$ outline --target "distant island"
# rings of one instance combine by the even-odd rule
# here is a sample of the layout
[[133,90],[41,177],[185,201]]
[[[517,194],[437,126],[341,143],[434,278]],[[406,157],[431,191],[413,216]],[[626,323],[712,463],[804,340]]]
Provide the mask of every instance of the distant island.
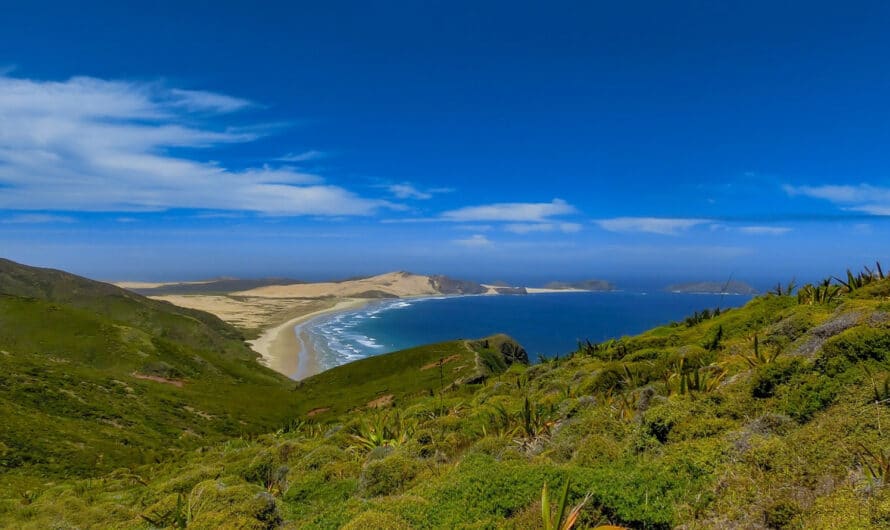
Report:
[[757,293],[756,289],[746,283],[739,281],[733,280],[728,282],[715,282],[711,281],[693,282],[684,283],[669,285],[665,290],[675,293],[700,294],[735,294],[748,295]]
[[591,279],[592,280],[587,280],[572,282],[555,281],[548,283],[544,286],[545,289],[558,290],[573,290],[596,291],[610,291],[615,290],[615,285],[605,280]]

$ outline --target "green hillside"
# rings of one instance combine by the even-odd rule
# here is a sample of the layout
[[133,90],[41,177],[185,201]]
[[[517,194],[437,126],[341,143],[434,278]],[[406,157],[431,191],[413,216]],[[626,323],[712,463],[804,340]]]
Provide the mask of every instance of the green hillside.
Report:
[[0,259],[0,424],[0,471],[27,468],[27,472],[63,475],[90,475],[128,465],[151,462],[206,443],[244,434],[274,430],[292,418],[293,382],[256,363],[256,354],[246,347],[238,331],[211,315],[151,300],[124,290],[58,271],[28,267]]
[[152,528],[542,528],[542,489],[546,483],[557,497],[566,482],[568,505],[585,502],[576,529],[609,523],[628,528],[890,528],[890,280],[868,272],[845,280],[776,291],[756,298],[741,309],[701,311],[680,322],[603,344],[583,344],[573,353],[529,367],[513,343],[505,338],[434,345],[353,363],[309,379],[295,390],[297,418],[289,427],[257,437],[237,437],[152,464],[128,466],[91,480],[9,480],[0,495],[0,525],[21,528]]

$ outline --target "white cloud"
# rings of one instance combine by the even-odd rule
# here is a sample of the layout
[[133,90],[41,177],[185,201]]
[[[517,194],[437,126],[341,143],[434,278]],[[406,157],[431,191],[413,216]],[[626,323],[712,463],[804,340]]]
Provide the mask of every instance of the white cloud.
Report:
[[493,230],[494,227],[492,225],[484,224],[463,224],[459,225],[454,225],[454,229],[463,231],[480,232],[487,232]]
[[422,191],[408,183],[404,183],[400,184],[388,185],[387,188],[392,195],[399,199],[415,199],[424,200],[432,198],[433,194],[427,191]]
[[166,88],[162,84],[112,81],[79,76],[60,83],[0,76],[0,208],[4,210],[135,211],[193,208],[220,210],[246,210],[275,215],[370,215],[382,208],[394,207],[390,202],[364,197],[288,166],[233,170],[211,162],[191,160],[171,153],[174,148],[209,148],[232,143],[249,142],[261,137],[256,128],[222,128],[209,126],[207,119],[251,106],[250,101],[210,92]]
[[867,184],[857,185],[833,185],[811,186],[795,186],[787,185],[782,188],[790,196],[802,196],[829,201],[840,206],[849,211],[854,211],[876,216],[890,216],[890,188],[874,186]]
[[238,111],[252,105],[250,101],[212,92],[176,89],[170,89],[168,92],[174,106],[181,107],[193,112],[202,111],[220,113],[228,113]]
[[445,212],[440,216],[445,220],[461,222],[467,222],[480,221],[485,222],[498,221],[528,223],[533,223],[549,221],[553,217],[576,213],[577,211],[573,206],[561,199],[555,199],[548,203],[500,203],[487,205],[466,207]]
[[890,203],[886,204],[868,204],[856,206],[849,208],[851,210],[875,216],[890,216]]
[[668,218],[646,217],[618,217],[616,218],[604,219],[593,221],[604,230],[615,232],[640,232],[664,235],[675,235],[699,225],[710,223],[708,219],[688,218]]
[[739,232],[752,235],[783,235],[792,231],[791,227],[771,226],[743,226],[738,228]]
[[327,154],[323,152],[315,150],[310,150],[298,153],[290,153],[276,159],[278,161],[295,163],[298,162],[303,162],[321,159],[326,157]]
[[61,223],[68,224],[77,222],[73,217],[47,214],[18,214],[6,218],[0,219],[0,223],[7,224],[56,224]]
[[379,186],[388,190],[390,194],[399,199],[409,199],[424,200],[431,199],[434,195],[454,192],[453,188],[440,187],[434,188],[422,189],[409,182],[404,182],[400,183]]
[[463,239],[459,239],[452,241],[456,244],[467,247],[476,248],[483,248],[490,247],[494,244],[484,235],[480,234],[475,234],[467,238]]
[[504,226],[504,230],[518,234],[522,234],[559,231],[565,233],[576,233],[582,230],[582,225],[578,223],[511,223]]

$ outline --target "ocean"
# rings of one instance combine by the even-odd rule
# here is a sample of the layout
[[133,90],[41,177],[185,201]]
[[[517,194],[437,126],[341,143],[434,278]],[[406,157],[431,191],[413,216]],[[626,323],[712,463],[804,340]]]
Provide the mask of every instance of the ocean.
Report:
[[299,327],[306,331],[318,355],[319,364],[325,369],[362,358],[430,343],[458,339],[478,338],[498,333],[507,333],[524,346],[533,362],[541,356],[564,355],[575,350],[579,341],[588,339],[595,342],[638,333],[659,325],[681,320],[697,310],[736,307],[747,302],[752,297],[739,295],[685,294],[661,292],[615,292],[577,292],[490,296],[456,296],[390,300],[374,302],[358,310],[330,314],[304,323]]

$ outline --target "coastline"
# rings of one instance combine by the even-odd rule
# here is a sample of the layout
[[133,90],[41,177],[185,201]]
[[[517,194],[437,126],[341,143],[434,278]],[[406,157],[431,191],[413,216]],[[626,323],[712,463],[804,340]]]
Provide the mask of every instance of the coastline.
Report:
[[260,354],[260,362],[272,369],[292,379],[299,380],[316,374],[321,371],[316,354],[303,327],[309,320],[328,314],[362,307],[374,300],[349,298],[344,300],[340,300],[331,307],[301,315],[276,326],[265,331],[256,339],[247,342],[253,350]]

